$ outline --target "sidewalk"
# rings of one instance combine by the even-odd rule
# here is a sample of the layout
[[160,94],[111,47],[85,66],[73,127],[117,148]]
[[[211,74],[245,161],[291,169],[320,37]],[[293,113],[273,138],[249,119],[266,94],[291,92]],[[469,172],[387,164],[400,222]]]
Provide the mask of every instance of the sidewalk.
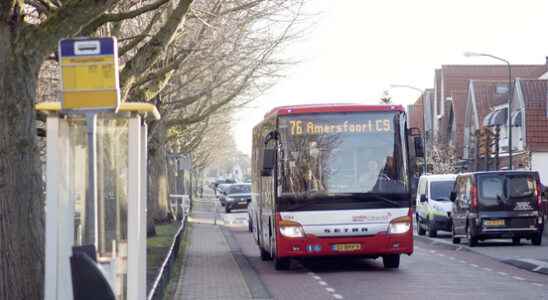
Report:
[[183,269],[178,280],[176,293],[173,299],[212,299],[271,299],[270,295],[260,280],[257,274],[243,254],[234,239],[230,230],[220,224],[227,223],[230,227],[234,213],[228,221],[224,215],[215,213],[215,198],[210,195],[195,201],[189,222],[188,240],[189,245],[185,252]]
[[250,299],[251,297],[241,272],[219,227],[214,225],[206,224],[193,223],[190,228],[190,245],[185,254],[183,271],[179,280],[176,294],[174,299]]

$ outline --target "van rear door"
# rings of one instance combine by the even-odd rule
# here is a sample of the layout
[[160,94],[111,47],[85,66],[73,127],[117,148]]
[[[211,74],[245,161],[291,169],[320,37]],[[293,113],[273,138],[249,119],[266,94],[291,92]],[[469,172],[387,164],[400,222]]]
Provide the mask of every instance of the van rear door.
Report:
[[536,190],[537,180],[534,174],[527,173],[517,174],[488,174],[480,175],[478,179],[479,199],[479,203],[480,211],[528,211],[537,210],[536,197]]

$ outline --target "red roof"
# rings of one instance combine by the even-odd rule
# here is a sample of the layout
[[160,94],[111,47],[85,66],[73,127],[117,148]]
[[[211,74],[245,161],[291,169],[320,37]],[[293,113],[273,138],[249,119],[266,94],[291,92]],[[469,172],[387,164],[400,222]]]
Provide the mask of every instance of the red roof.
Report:
[[276,115],[274,116],[297,114],[321,113],[342,112],[360,112],[383,111],[395,111],[404,112],[404,109],[402,105],[376,105],[354,104],[346,103],[348,104],[340,104],[311,104],[297,105],[283,106],[277,107],[273,109],[265,115],[265,119],[271,116]]

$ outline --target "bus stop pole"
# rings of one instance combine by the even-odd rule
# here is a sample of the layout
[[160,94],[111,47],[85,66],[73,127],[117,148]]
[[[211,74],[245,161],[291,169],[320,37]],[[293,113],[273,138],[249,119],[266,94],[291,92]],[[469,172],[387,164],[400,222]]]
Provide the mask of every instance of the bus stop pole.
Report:
[[96,168],[97,152],[97,140],[96,136],[97,126],[97,116],[95,112],[86,113],[87,140],[88,146],[88,184],[86,193],[85,216],[85,241],[82,241],[86,244],[92,244],[98,247],[97,222],[97,217],[96,213],[97,209],[97,172]]

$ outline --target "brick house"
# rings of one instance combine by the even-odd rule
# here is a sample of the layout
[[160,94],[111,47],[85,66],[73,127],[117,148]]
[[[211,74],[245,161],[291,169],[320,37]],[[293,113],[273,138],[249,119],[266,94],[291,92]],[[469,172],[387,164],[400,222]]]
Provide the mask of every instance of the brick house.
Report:
[[[547,109],[548,95],[548,80],[540,79],[516,79],[513,86],[512,109],[512,133],[513,169],[529,169],[539,171],[543,183],[548,183],[548,129],[548,113]],[[476,140],[471,133],[483,126],[491,127],[499,125],[501,129],[500,154],[500,166],[504,168],[508,165],[508,135],[507,118],[508,114],[507,97],[507,84],[503,81],[487,81],[471,80],[469,84],[469,93],[467,99],[464,132],[464,145],[462,150],[465,158],[469,159],[473,157]]]
[[[458,159],[463,158],[464,129],[466,104],[469,92],[469,80],[488,80],[503,81],[508,80],[508,70],[506,65],[442,65],[441,68],[435,70],[434,83],[434,89],[427,89],[419,99],[422,99],[422,104],[424,115],[423,120],[426,134],[425,138],[427,142],[426,145],[431,147],[433,139],[436,139],[440,143],[450,144],[456,147]],[[512,78],[523,78],[536,79],[546,73],[547,69],[547,65],[512,65]],[[410,123],[414,125],[413,115],[410,115]]]
[[416,102],[410,105],[409,104],[407,108],[408,122],[408,128],[419,128],[422,132],[424,129],[424,111],[422,95]]
[[[506,65],[443,65],[440,69],[436,70],[436,77],[434,81],[434,135],[439,137],[439,141],[443,143],[450,143],[456,147],[458,158],[462,157],[464,130],[465,108],[467,100],[469,84],[469,80],[508,80],[508,70]],[[512,74],[513,78],[527,78],[536,79],[543,75],[547,70],[547,65],[512,65]]]

